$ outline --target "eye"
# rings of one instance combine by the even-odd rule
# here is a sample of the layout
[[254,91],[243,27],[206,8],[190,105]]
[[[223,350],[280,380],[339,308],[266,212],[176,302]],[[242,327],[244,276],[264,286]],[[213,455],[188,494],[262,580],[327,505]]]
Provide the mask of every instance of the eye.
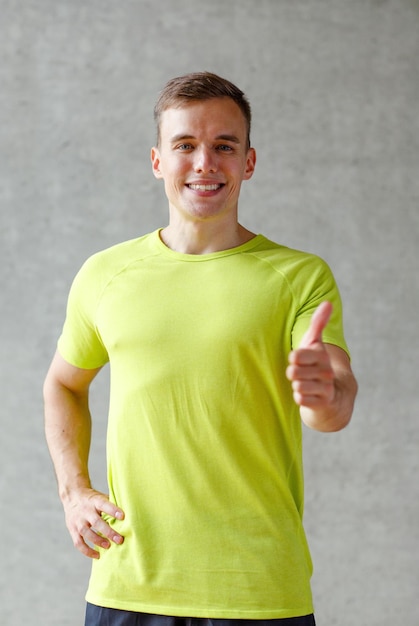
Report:
[[225,152],[229,152],[233,151],[233,148],[230,146],[226,144],[221,144],[217,146],[217,150]]
[[187,151],[192,149],[193,148],[192,144],[184,143],[183,143],[176,146],[176,149],[180,151]]

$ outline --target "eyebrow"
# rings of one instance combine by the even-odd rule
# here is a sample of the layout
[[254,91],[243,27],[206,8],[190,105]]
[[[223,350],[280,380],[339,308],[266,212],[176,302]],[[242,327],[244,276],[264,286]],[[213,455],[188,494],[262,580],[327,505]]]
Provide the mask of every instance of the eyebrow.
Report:
[[[238,137],[234,135],[226,134],[221,134],[216,137],[215,140],[220,141],[218,140],[228,141],[232,143],[240,144],[241,143]],[[194,135],[182,134],[183,133],[173,136],[170,142],[175,143],[179,141],[184,141],[188,140],[195,139]]]

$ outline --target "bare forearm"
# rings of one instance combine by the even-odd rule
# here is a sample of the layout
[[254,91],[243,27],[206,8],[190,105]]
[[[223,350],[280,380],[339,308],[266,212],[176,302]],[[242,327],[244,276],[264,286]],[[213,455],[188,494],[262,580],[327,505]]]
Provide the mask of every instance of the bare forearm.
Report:
[[45,412],[45,426],[46,438],[55,469],[59,491],[65,513],[67,527],[72,538],[75,547],[83,554],[91,558],[99,558],[100,554],[91,544],[107,549],[114,543],[121,544],[125,539],[103,519],[103,514],[119,520],[125,519],[123,510],[109,501],[108,495],[98,492],[91,487],[88,469],[88,463],[91,435],[91,419],[88,398],[90,384],[100,369],[84,370],[67,363],[57,351],[54,357],[44,384]]
[[81,488],[90,487],[90,480],[88,470],[88,460],[91,436],[91,419],[89,410],[87,393],[75,393],[59,383],[47,379],[44,387],[45,409],[45,430],[47,442],[56,473],[60,497],[63,500],[69,497],[71,492]]

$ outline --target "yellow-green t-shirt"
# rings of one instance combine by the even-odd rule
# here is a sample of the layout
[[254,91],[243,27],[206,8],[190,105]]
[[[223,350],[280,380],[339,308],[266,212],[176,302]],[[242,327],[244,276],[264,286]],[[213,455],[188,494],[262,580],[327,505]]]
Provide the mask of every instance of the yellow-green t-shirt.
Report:
[[65,360],[80,368],[97,368],[110,361],[111,382],[107,445],[109,498],[125,511],[125,520],[110,522],[125,538],[124,544],[102,551],[100,560],[94,561],[86,600],[97,605],[134,611],[179,616],[262,619],[302,616],[313,612],[310,584],[312,565],[302,524],[303,504],[302,434],[300,417],[285,372],[289,351],[298,344],[318,303],[329,299],[335,306],[323,340],[347,349],[342,331],[340,298],[330,269],[320,258],[273,243],[261,235],[236,248],[205,255],[180,254],[167,248],[156,232],[97,253],[86,262],[75,279],[69,296],[67,316],[58,347]]

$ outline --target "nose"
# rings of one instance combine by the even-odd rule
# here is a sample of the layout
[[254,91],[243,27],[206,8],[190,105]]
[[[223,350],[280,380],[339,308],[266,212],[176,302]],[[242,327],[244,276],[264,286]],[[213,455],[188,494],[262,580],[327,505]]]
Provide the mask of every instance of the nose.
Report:
[[216,160],[216,156],[213,151],[209,148],[205,147],[200,148],[195,150],[194,156],[195,158],[194,164],[194,168],[195,172],[200,173],[212,173],[216,172],[217,168]]

